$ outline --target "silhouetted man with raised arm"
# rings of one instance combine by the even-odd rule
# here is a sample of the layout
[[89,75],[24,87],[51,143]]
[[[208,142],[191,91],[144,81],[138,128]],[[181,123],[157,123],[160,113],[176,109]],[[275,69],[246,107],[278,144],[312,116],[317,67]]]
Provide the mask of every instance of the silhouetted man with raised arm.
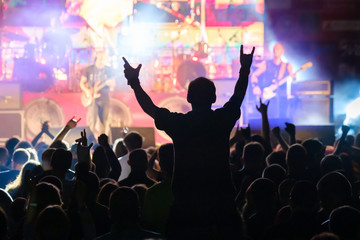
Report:
[[200,77],[191,82],[188,89],[187,100],[192,106],[192,111],[185,114],[171,112],[167,109],[157,107],[141,86],[138,78],[141,65],[136,68],[132,68],[124,57],[124,72],[129,84],[134,91],[137,100],[144,111],[154,119],[157,128],[166,132],[173,140],[175,152],[175,158],[172,188],[174,199],[173,206],[170,213],[168,235],[169,239],[239,239],[241,232],[239,224],[240,220],[234,204],[235,193],[231,181],[229,165],[229,141],[231,130],[240,116],[240,107],[245,95],[248,83],[248,77],[255,47],[250,54],[243,54],[243,46],[241,46],[240,55],[241,68],[239,78],[235,86],[234,93],[228,102],[221,109],[211,110],[212,103],[216,102],[215,86],[213,82],[206,78]]

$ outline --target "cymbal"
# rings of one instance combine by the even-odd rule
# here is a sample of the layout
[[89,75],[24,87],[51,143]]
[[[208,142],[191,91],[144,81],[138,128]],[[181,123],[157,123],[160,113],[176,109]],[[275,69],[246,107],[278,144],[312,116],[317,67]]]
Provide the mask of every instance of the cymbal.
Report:
[[29,39],[29,37],[23,35],[17,34],[13,32],[4,32],[3,35],[6,38],[10,39],[12,41],[28,41]]

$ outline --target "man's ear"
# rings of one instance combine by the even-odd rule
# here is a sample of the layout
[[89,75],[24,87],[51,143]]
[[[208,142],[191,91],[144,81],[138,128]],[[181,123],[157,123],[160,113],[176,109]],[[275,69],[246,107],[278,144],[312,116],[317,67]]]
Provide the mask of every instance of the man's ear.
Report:
[[187,102],[191,104],[192,103],[192,99],[189,93],[187,96]]
[[216,102],[217,96],[216,98],[216,94],[214,94],[211,99],[211,102],[212,104]]

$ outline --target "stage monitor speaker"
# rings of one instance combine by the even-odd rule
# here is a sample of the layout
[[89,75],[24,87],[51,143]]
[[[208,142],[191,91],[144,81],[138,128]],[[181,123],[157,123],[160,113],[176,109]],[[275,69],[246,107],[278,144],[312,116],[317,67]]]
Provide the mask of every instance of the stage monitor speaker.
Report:
[[6,111],[2,110],[0,112],[0,142],[3,143],[7,140],[12,137],[17,137],[21,139],[25,138],[24,137],[24,114],[22,110],[13,111],[9,110]]
[[[143,148],[152,147],[156,146],[155,145],[155,132],[153,127],[126,127],[127,132],[134,131],[135,131],[141,134],[144,138],[143,144]],[[118,138],[119,138],[123,137],[122,134],[123,133],[125,128],[123,127],[111,127],[112,142],[113,141],[114,141]]]
[[[97,142],[93,136],[91,131],[90,131],[89,127],[82,126],[78,126],[70,130],[66,136],[65,135],[64,141],[65,141],[71,145],[71,144],[75,142],[75,140],[81,137],[81,131],[86,130],[86,132],[88,139],[88,143],[94,142],[94,144]],[[52,127],[49,130],[51,131],[49,132],[55,136],[60,132],[63,127]]]
[[334,125],[307,125],[309,126],[303,125],[297,125],[296,128],[296,138],[303,141],[310,138],[317,138],[325,145],[333,145],[333,144],[335,140],[335,129]]
[[309,96],[318,95],[330,95],[331,93],[331,84],[329,80],[310,80],[306,81],[302,81],[294,82],[291,87],[291,94],[295,96],[304,95],[311,95]]
[[320,97],[312,96],[305,96],[303,97],[299,97],[295,99],[294,106],[294,110],[292,115],[294,123],[297,125],[326,125],[330,123],[331,104],[330,98],[325,96]]
[[21,109],[22,107],[22,101],[21,86],[19,83],[11,82],[1,82],[0,85],[0,109],[7,110],[14,110]]

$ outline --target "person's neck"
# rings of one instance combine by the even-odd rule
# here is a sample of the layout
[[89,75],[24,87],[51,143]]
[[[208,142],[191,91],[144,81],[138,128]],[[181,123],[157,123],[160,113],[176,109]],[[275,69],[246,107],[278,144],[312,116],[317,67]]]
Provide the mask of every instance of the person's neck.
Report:
[[211,104],[207,105],[193,105],[192,103],[192,111],[206,111],[211,110]]
[[104,68],[106,66],[102,65],[99,65],[95,63],[95,67],[100,70]]
[[273,60],[273,62],[277,65],[279,65],[281,62],[281,57],[275,57]]

